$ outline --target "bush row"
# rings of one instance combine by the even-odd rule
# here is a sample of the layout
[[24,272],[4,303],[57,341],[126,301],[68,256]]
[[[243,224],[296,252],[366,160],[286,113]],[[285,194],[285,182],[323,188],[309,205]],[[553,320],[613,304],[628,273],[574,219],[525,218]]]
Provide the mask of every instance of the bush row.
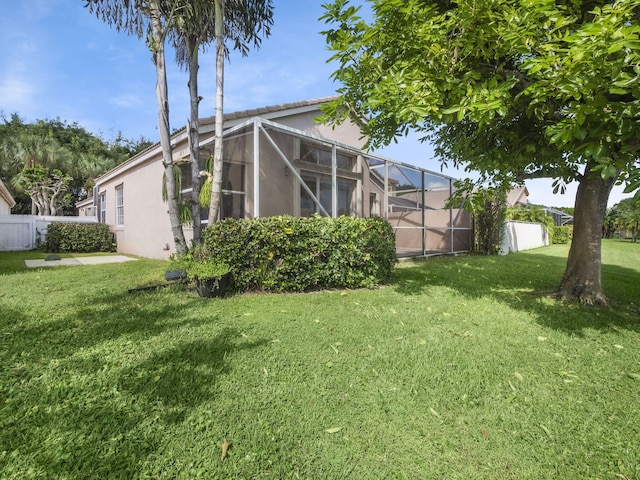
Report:
[[551,244],[565,244],[570,243],[573,235],[573,226],[556,226],[550,229],[550,240]]
[[260,218],[251,220],[227,219],[216,223],[206,229],[203,236],[205,251],[215,259],[229,264],[233,277],[231,289],[235,291],[262,290],[267,291],[305,291],[324,288],[347,288],[372,287],[388,281],[397,260],[395,249],[395,236],[389,223],[379,218],[354,218],[345,216],[333,219],[317,216],[298,218],[286,216]]
[[109,231],[109,226],[105,224],[94,224],[60,223],[56,222],[49,225],[47,229],[46,237],[44,243],[45,252],[64,253],[108,252],[115,251],[115,242],[113,234]]

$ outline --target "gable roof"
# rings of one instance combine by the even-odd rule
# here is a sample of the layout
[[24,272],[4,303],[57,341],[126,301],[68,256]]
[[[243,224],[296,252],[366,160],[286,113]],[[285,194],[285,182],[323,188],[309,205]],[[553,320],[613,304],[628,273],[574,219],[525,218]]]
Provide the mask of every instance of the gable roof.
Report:
[[[225,123],[230,122],[234,125],[243,121],[259,116],[268,119],[278,118],[318,110],[318,106],[337,98],[337,96],[326,97],[282,104],[228,113],[224,114]],[[139,163],[146,161],[146,157],[148,157],[161,146],[159,141],[121,163],[112,169],[99,176],[96,180],[97,182],[102,180],[106,177],[125,171],[129,168]],[[171,134],[171,143],[175,144],[182,136],[183,140],[187,130],[186,125]],[[200,128],[207,126],[210,133],[215,121],[215,116],[200,118]],[[225,127],[229,127],[228,123]]]
[[[258,116],[270,119],[310,111],[317,110],[317,106],[338,98],[336,95],[327,97],[287,103],[277,105],[245,110],[224,114],[224,118],[225,122],[232,120],[252,118]],[[201,119],[202,124],[214,123],[215,119],[215,115]]]
[[1,179],[0,180],[0,198],[4,199],[10,208],[14,207],[16,203],[15,200]]

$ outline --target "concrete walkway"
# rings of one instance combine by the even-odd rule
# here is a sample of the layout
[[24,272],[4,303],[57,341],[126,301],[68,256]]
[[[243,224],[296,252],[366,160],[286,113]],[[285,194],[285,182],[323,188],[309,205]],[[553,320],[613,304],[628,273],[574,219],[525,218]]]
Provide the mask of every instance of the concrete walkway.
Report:
[[51,267],[58,266],[94,265],[112,263],[119,263],[138,260],[139,259],[118,255],[108,256],[78,257],[61,258],[60,260],[25,260],[25,265],[29,268]]

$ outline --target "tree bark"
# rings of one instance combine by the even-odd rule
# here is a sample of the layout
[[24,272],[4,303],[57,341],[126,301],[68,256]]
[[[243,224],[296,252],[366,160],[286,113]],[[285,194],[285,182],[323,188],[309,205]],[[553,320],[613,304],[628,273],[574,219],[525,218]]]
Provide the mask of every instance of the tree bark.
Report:
[[190,96],[190,120],[188,126],[188,136],[190,152],[191,177],[192,181],[191,205],[193,236],[193,245],[199,245],[201,240],[201,209],[199,201],[201,187],[199,155],[199,104],[200,100],[198,92],[198,76],[199,64],[198,55],[199,45],[197,40],[190,36],[186,41],[189,66],[189,79],[188,84]]
[[216,59],[216,97],[215,120],[214,155],[213,175],[211,189],[211,199],[208,218],[208,224],[211,225],[218,220],[220,211],[223,162],[223,97],[224,75],[224,51],[225,47],[224,42],[224,0],[215,0],[215,37]]
[[173,158],[170,137],[168,92],[164,49],[165,39],[165,31],[163,27],[159,4],[154,0],[150,5],[150,13],[154,43],[151,47],[157,76],[156,95],[158,107],[158,127],[167,185],[169,216],[173,238],[177,254],[181,255],[187,252],[187,246],[183,231],[179,213],[175,179]]
[[607,305],[608,301],[602,290],[601,279],[601,245],[604,219],[609,195],[617,177],[602,179],[599,171],[592,171],[590,162],[585,168],[585,172],[579,183],[576,196],[574,216],[573,237],[568,257],[566,269],[557,293],[557,297],[563,299],[574,299],[584,304],[598,304]]

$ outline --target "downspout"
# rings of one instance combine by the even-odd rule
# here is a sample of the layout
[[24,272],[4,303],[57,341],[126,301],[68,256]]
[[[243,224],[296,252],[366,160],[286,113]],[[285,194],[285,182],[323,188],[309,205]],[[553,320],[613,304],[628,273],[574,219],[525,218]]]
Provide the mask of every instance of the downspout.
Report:
[[331,176],[331,203],[332,207],[331,211],[333,219],[337,217],[338,208],[337,193],[337,153],[335,144],[333,144],[331,153],[332,157]]
[[253,183],[254,194],[253,217],[258,219],[260,216],[260,142],[259,138],[260,134],[260,119],[255,117],[253,127],[253,158],[254,162]]
[[[451,204],[449,208],[450,224],[450,253],[454,253],[454,233],[453,214],[453,210]],[[451,198],[453,191],[452,181],[453,180],[449,179],[449,198]]]
[[422,220],[421,219],[422,225],[422,255],[424,256],[426,255],[427,235],[426,221],[425,204],[425,173],[426,172],[422,171],[421,178],[422,185],[421,186],[421,198],[422,196],[421,202],[422,206],[421,210]]

